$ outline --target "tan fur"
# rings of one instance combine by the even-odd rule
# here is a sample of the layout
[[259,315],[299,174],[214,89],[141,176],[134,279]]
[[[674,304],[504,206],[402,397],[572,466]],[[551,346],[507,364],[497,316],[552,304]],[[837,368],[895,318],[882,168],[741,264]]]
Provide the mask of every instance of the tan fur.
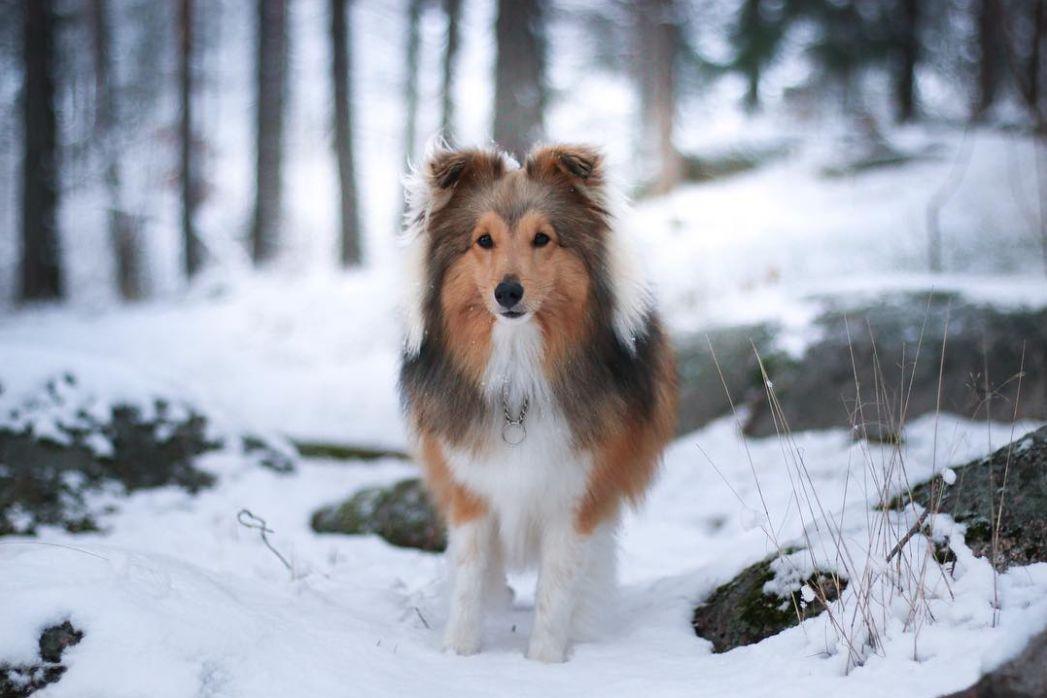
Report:
[[[493,289],[508,276],[516,277],[525,289],[521,305],[541,327],[544,343],[543,367],[550,381],[562,385],[567,358],[585,351],[596,327],[590,313],[595,288],[584,259],[592,259],[608,233],[604,208],[602,160],[597,152],[583,146],[557,146],[535,150],[523,169],[505,172],[501,159],[483,150],[444,154],[430,165],[430,177],[435,193],[430,234],[441,240],[452,240],[456,255],[446,268],[439,294],[448,352],[466,379],[480,386],[491,351],[491,332],[498,309]],[[591,453],[594,464],[585,494],[575,507],[575,529],[586,535],[617,512],[622,501],[637,502],[651,482],[663,448],[673,436],[676,420],[676,373],[670,347],[660,332],[654,354],[655,392],[653,409],[645,416],[634,415],[621,396],[610,395],[586,406],[586,424],[594,426],[578,437],[577,447]],[[421,436],[421,453],[428,483],[441,512],[450,523],[463,523],[487,512],[486,502],[454,481],[440,446],[445,422],[431,422]],[[457,448],[484,451],[489,431],[476,429],[449,440]],[[443,395],[417,396],[413,409],[419,431],[425,428],[418,416]],[[551,221],[550,214],[573,231],[569,250]],[[559,199],[538,198],[539,205],[520,206],[520,201],[535,201],[535,192],[560,191]],[[540,232],[551,238],[549,244],[537,248],[533,241]],[[490,249],[476,244],[483,234],[494,240]],[[584,221],[602,222],[594,228]]]
[[614,516],[618,511],[623,500],[637,504],[647,489],[655,473],[664,447],[671,439],[675,431],[677,415],[677,384],[674,358],[668,347],[662,346],[658,370],[660,377],[655,409],[649,420],[640,423],[626,413],[615,423],[608,423],[604,437],[593,450],[595,466],[589,476],[587,491],[576,512],[575,527],[580,533],[589,534],[602,522]]
[[420,453],[427,485],[434,499],[438,510],[448,524],[459,525],[475,519],[487,513],[488,505],[482,498],[454,480],[437,439],[430,434],[421,434],[420,439]]

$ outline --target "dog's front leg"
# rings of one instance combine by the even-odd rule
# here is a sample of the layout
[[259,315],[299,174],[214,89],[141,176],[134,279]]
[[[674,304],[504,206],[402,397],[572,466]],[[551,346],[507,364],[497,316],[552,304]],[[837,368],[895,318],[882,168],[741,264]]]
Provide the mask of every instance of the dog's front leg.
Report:
[[449,559],[453,569],[453,583],[450,607],[450,614],[443,641],[444,649],[462,655],[476,654],[480,648],[483,621],[484,593],[495,553],[495,527],[492,517],[488,514],[463,523],[449,526]]
[[535,619],[527,654],[528,658],[546,662],[565,662],[574,612],[578,599],[579,579],[585,567],[590,543],[590,536],[577,533],[570,521],[557,525],[549,525],[543,533],[541,543],[540,566],[535,608]]

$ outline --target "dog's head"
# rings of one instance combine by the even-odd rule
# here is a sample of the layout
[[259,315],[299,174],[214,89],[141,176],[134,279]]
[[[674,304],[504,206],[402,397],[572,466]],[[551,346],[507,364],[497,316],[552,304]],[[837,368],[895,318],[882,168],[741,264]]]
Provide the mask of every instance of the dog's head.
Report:
[[[534,149],[521,168],[504,154],[495,151],[439,149],[429,155],[414,183],[410,224],[418,238],[422,279],[416,322],[426,325],[441,317],[445,329],[466,324],[522,323],[536,320],[546,326],[552,323],[579,331],[605,315],[609,319],[616,310],[635,313],[614,289],[621,265],[611,248],[612,222],[608,209],[603,159],[597,150],[583,146],[556,146]],[[420,335],[408,339],[416,350],[422,339]]]

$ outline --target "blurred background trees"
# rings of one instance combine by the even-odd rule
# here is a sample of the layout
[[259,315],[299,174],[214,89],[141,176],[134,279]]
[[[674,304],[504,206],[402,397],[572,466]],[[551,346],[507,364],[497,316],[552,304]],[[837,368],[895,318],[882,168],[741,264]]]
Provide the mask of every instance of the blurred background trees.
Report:
[[[400,172],[420,156],[420,142],[438,132],[451,142],[494,141],[521,158],[536,141],[560,136],[549,131],[550,115],[579,85],[558,84],[549,66],[569,60],[577,72],[620,76],[633,93],[628,170],[639,195],[663,195],[701,170],[680,131],[681,121],[691,126],[693,106],[734,94],[743,113],[759,119],[769,103],[790,108],[789,118],[814,110],[842,115],[878,135],[893,122],[957,126],[965,123],[1047,134],[1046,66],[1047,0],[581,0],[382,0],[378,2],[274,0],[155,3],[148,0],[0,0],[0,90],[5,98],[0,114],[0,193],[13,209],[0,224],[16,243],[12,293],[22,301],[61,299],[68,291],[64,251],[85,225],[105,231],[112,296],[133,301],[155,292],[157,259],[176,259],[183,280],[235,257],[267,266],[309,234],[315,198],[331,191],[335,248],[329,255],[333,266],[355,266],[370,259],[366,234],[393,236],[394,230],[368,231],[368,207],[399,208],[366,195],[376,163],[362,160],[359,147],[376,136],[363,124],[376,113],[393,125],[400,145],[384,157]],[[287,183],[285,173],[308,129],[322,129],[329,146],[325,157],[310,155],[304,184]],[[381,46],[354,18],[361,12],[374,25],[400,26],[397,42]],[[315,53],[325,55],[329,77],[296,72],[296,63]],[[480,90],[462,85],[462,71],[488,70],[490,86]],[[384,99],[362,101],[362,82],[388,84]],[[590,115],[619,105],[585,104]],[[301,104],[322,104],[322,119]],[[489,47],[490,58],[478,59],[476,46]],[[610,136],[593,132],[590,139],[600,143]]]

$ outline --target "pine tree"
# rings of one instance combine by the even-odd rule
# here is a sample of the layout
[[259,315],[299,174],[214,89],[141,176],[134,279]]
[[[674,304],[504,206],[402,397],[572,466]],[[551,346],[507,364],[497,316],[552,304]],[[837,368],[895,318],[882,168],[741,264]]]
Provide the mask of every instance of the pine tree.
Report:
[[257,34],[256,195],[252,228],[252,258],[257,265],[273,259],[279,250],[283,192],[283,133],[287,74],[287,0],[259,0]]
[[338,165],[339,193],[339,251],[341,264],[347,267],[361,262],[361,249],[354,167],[354,150],[352,140],[353,118],[351,96],[352,65],[351,60],[351,27],[346,0],[331,0],[330,8],[331,18],[332,77],[333,83],[334,107],[333,111],[335,139],[334,144]]
[[456,62],[460,41],[460,30],[461,0],[444,0],[444,7],[447,23],[445,50],[443,55],[441,97],[441,132],[444,138],[451,142],[455,141],[454,122],[454,91]]
[[179,4],[179,131],[179,181],[181,200],[181,228],[183,243],[183,262],[186,276],[190,278],[198,272],[202,264],[202,248],[195,227],[197,203],[196,164],[194,154],[193,114],[194,108],[194,76],[193,65],[194,43],[194,0],[181,0]]
[[118,291],[125,300],[135,300],[142,296],[139,242],[132,217],[125,212],[122,200],[122,183],[117,131],[119,113],[117,102],[119,91],[112,66],[112,33],[109,1],[105,0],[91,0],[90,11],[93,45],[95,85],[95,140],[102,159],[103,176],[108,202],[108,218],[109,234],[115,261]]
[[535,143],[544,136],[544,109],[546,102],[545,65],[544,0],[499,0],[495,30],[497,49],[495,72],[495,103],[493,133],[494,139],[502,148],[522,158]]
[[649,194],[663,194],[678,184],[683,174],[683,160],[674,143],[674,134],[677,91],[677,61],[681,44],[682,22],[680,9],[675,0],[640,0],[634,4],[635,39],[638,62],[637,78],[640,96],[641,122],[641,158],[646,163],[653,163]]
[[57,218],[59,183],[59,167],[55,102],[55,84],[54,65],[56,17],[52,0],[34,0],[23,5],[24,18],[23,53],[24,64],[23,113],[24,146],[23,159],[22,236],[23,241],[21,299],[26,300],[56,299],[63,297],[64,291]]
[[730,67],[744,74],[747,80],[747,88],[745,98],[746,109],[751,112],[757,110],[760,104],[759,87],[762,74],[777,56],[785,31],[787,23],[784,5],[763,0],[744,0],[740,8],[738,17],[731,34],[731,41],[734,47],[734,57]]

